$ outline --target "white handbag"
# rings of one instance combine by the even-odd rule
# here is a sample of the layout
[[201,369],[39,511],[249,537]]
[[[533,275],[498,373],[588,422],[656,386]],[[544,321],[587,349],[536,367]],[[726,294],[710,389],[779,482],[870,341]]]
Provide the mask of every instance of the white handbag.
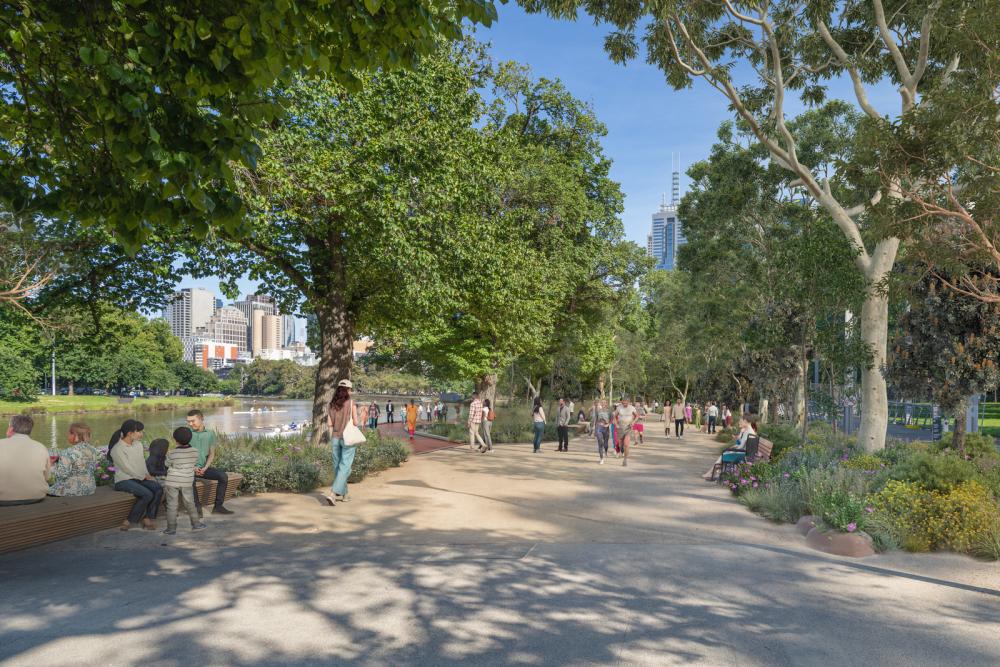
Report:
[[[352,417],[348,422],[343,431],[343,439],[346,446],[354,446],[362,443],[366,441],[366,438],[361,430],[354,422]],[[353,416],[354,407],[352,403],[351,410]]]

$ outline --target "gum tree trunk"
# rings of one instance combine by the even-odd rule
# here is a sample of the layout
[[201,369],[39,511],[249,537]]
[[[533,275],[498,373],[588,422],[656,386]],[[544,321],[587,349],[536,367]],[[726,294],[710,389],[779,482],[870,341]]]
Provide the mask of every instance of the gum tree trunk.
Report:
[[326,429],[327,407],[332,399],[338,382],[343,379],[350,379],[353,360],[353,350],[354,332],[353,323],[349,321],[346,311],[331,304],[316,307],[317,322],[319,327],[321,346],[321,353],[316,375],[313,405],[313,424],[312,443],[318,444],[325,439]]
[[951,447],[959,451],[964,457],[965,453],[964,447],[966,432],[966,423],[968,408],[968,400],[962,400],[955,408],[954,414],[955,426],[953,433]]
[[492,372],[487,374],[476,380],[475,385],[476,391],[478,391],[482,400],[486,399],[490,400],[491,405],[495,405],[497,381],[498,377],[496,372]]
[[887,384],[883,372],[885,367],[887,353],[888,297],[884,283],[894,263],[899,244],[899,239],[891,238],[879,242],[871,258],[871,263],[867,277],[869,281],[869,293],[862,306],[860,320],[861,338],[871,354],[870,364],[862,368],[861,397],[862,416],[857,438],[858,444],[867,452],[884,450],[888,420]]

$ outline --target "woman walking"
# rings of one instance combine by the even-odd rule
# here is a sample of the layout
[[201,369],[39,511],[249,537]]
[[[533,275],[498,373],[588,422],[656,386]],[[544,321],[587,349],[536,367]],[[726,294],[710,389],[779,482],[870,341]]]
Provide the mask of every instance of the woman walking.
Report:
[[368,428],[373,430],[377,429],[379,417],[380,417],[380,410],[377,402],[373,401],[372,402],[368,410]]
[[609,446],[611,415],[604,400],[599,400],[595,406],[594,411],[593,430],[595,434],[599,459],[599,464],[604,464],[609,451]]
[[340,380],[328,408],[328,427],[332,450],[332,457],[334,477],[330,492],[323,497],[331,507],[338,501],[347,502],[347,481],[350,475],[356,451],[356,445],[347,445],[344,439],[344,432],[349,424],[358,425],[358,416],[355,404],[351,398],[351,380]]
[[407,429],[409,435],[409,439],[413,442],[417,420],[417,407],[416,407],[413,399],[411,399],[405,409],[405,417]]
[[533,452],[538,454],[541,450],[541,443],[546,421],[545,416],[540,397],[536,397],[534,401],[532,417],[534,435],[534,439],[533,443],[534,447]]
[[493,444],[491,436],[491,432],[492,424],[495,418],[495,412],[490,399],[483,400],[484,416],[481,425],[483,441],[485,442],[485,448],[480,449],[480,453],[493,452]]

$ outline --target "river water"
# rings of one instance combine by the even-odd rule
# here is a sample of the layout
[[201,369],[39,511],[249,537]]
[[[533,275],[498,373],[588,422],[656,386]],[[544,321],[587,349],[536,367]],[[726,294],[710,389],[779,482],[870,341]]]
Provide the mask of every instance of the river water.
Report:
[[[111,435],[126,419],[135,418],[145,425],[144,440],[147,444],[157,438],[169,439],[174,428],[186,425],[187,407],[170,410],[77,414],[33,415],[35,424],[31,437],[52,449],[67,447],[66,436],[70,424],[77,421],[86,422],[91,428],[93,445],[106,446]],[[260,435],[272,432],[279,426],[301,423],[311,419],[312,404],[310,400],[259,399],[236,399],[234,405],[203,409],[207,429],[227,434],[247,434]],[[393,397],[398,419],[406,397]],[[369,402],[373,397],[360,395],[354,398],[359,406]],[[378,397],[383,413],[386,398]],[[425,404],[430,400],[424,397]]]

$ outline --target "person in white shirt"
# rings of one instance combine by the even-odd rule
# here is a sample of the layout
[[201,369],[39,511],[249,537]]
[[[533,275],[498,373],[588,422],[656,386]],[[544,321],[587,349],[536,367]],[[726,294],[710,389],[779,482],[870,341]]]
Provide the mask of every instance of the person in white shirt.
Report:
[[50,474],[51,460],[48,451],[45,446],[29,437],[34,425],[33,419],[27,415],[15,415],[10,419],[5,439],[0,439],[0,506],[32,504],[44,500],[49,490],[48,478]]
[[623,455],[623,466],[627,466],[629,451],[630,439],[633,425],[638,417],[638,412],[635,407],[631,405],[629,399],[626,397],[622,399],[621,403],[615,410],[613,418]]
[[716,426],[719,414],[719,409],[714,402],[710,402],[707,409],[708,433],[711,434],[716,433]]

